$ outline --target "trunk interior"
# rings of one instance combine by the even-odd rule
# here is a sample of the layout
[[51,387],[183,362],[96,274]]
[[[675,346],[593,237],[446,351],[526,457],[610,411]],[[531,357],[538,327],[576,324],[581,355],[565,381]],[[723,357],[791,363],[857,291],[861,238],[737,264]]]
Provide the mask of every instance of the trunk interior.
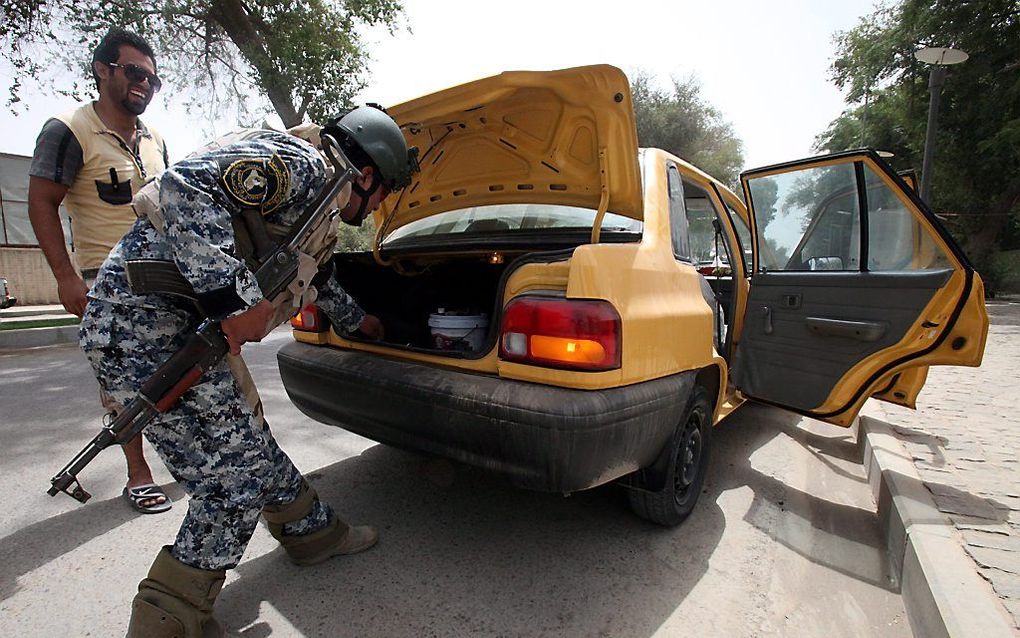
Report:
[[479,357],[491,349],[498,322],[497,296],[501,287],[501,278],[514,259],[504,253],[502,263],[490,263],[492,253],[410,260],[402,259],[393,266],[380,266],[368,252],[356,253],[339,253],[334,257],[337,280],[367,313],[377,315],[385,327],[384,344],[441,352],[452,356]]

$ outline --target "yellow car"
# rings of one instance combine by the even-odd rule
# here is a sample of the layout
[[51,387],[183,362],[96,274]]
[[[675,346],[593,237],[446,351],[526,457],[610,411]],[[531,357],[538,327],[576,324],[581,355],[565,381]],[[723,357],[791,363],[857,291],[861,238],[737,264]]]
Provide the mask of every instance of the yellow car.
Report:
[[748,398],[847,427],[869,396],[912,407],[931,364],[980,365],[987,329],[982,282],[956,244],[910,188],[873,151],[848,152],[754,170],[742,175],[743,196],[662,149],[638,149],[630,90],[625,74],[612,66],[591,66],[550,72],[509,72],[438,92],[389,109],[411,143],[421,148],[421,174],[378,212],[375,251],[335,255],[339,282],[387,328],[382,343],[335,333],[312,307],[295,318],[295,340],[279,351],[281,377],[292,401],[310,417],[394,446],[435,454],[500,473],[524,488],[567,493],[617,481],[626,486],[635,513],[662,525],[676,525],[690,513],[698,496],[708,462],[712,427]]

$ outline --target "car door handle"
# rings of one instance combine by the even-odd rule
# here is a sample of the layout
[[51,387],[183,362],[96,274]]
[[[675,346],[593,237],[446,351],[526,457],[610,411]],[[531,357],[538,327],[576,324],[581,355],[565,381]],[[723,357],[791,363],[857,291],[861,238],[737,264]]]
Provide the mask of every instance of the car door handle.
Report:
[[774,331],[772,319],[772,309],[768,306],[763,306],[762,310],[764,322],[764,334],[771,335]]
[[806,317],[805,322],[810,332],[822,336],[831,336],[849,338],[867,342],[873,342],[878,340],[885,334],[887,327],[886,322],[855,321],[816,317]]

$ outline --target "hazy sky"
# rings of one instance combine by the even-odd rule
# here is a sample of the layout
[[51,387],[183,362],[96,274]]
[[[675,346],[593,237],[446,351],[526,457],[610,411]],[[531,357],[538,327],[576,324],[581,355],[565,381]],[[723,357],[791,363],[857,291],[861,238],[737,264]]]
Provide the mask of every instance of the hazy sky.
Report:
[[[389,105],[462,82],[510,70],[544,70],[607,62],[628,71],[643,67],[667,82],[670,75],[683,76],[693,73],[700,78],[707,101],[718,108],[744,142],[747,168],[808,156],[815,136],[844,109],[842,96],[827,78],[834,51],[833,32],[850,28],[874,8],[874,0],[719,0],[712,2],[634,0],[606,2],[599,0],[520,0],[496,2],[481,0],[405,0],[407,25],[391,36],[383,30],[369,32],[372,76],[360,99]],[[142,119],[159,129],[167,139],[172,160],[180,158],[212,134],[228,131],[235,123],[223,120],[204,127],[172,102],[173,87],[164,87]],[[4,110],[0,115],[0,151],[31,155],[40,126],[51,115],[74,106],[72,101],[27,92],[23,96],[31,110],[16,117]]]

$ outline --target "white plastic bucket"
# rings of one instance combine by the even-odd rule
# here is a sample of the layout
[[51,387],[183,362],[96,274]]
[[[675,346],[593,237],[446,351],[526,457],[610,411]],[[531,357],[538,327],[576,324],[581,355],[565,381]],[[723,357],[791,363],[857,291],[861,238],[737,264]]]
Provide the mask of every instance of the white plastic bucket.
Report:
[[470,351],[480,351],[483,345],[489,323],[487,314],[468,315],[444,313],[441,308],[440,312],[430,314],[428,324],[435,348],[441,350]]

